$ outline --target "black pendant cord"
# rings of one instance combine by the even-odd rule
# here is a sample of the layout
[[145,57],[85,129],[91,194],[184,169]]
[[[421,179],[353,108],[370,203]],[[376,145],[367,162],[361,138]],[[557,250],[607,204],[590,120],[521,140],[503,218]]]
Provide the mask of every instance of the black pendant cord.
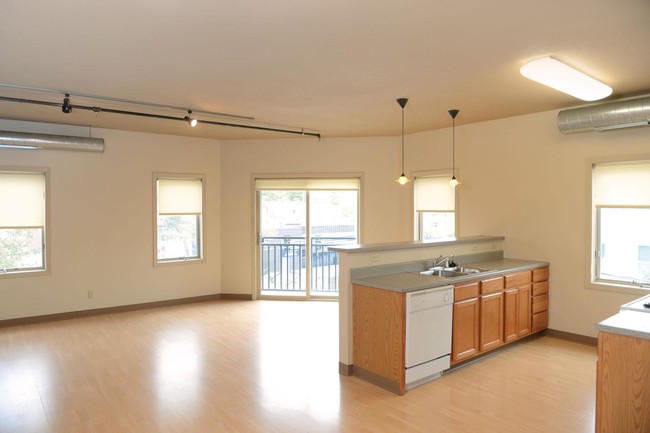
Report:
[[[76,109],[88,111],[92,111],[96,113],[104,112],[114,114],[127,115],[168,120],[173,120],[186,122],[185,117],[179,117],[147,113],[125,110],[111,109],[94,106],[76,105],[70,104],[66,106],[69,110]],[[300,131],[277,128],[232,123],[206,120],[196,120],[200,123],[219,126],[223,126],[274,132],[317,137],[320,142],[321,138],[320,133],[305,132],[302,128]],[[57,107],[64,108],[64,104],[53,102],[0,96],[0,101],[24,103]]]
[[404,175],[404,167],[405,163],[404,161],[405,157],[404,142],[404,109],[402,106],[402,135],[401,139],[402,155],[402,175]]
[[455,118],[456,117],[452,118],[452,176],[455,176]]
[[459,110],[457,109],[453,109],[448,111],[452,119],[452,178],[455,178],[455,119],[459,112]]

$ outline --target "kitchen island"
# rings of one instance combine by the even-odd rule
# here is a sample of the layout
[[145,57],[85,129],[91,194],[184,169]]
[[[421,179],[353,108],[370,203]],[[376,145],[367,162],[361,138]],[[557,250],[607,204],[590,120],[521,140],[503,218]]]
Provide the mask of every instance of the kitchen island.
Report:
[[[355,359],[354,352],[354,317],[353,286],[357,286],[357,295],[363,289],[372,296],[374,290],[394,294],[398,297],[391,296],[391,305],[398,316],[395,323],[403,323],[405,301],[406,294],[423,289],[448,285],[461,286],[474,285],[477,291],[475,297],[461,304],[454,298],[454,309],[476,301],[475,315],[457,314],[466,319],[475,321],[478,328],[463,323],[471,335],[456,340],[473,344],[497,336],[481,349],[477,347],[476,354],[495,348],[506,342],[506,335],[511,335],[510,340],[531,333],[531,323],[537,323],[538,330],[545,329],[548,323],[548,262],[503,258],[503,237],[493,236],[478,236],[441,242],[413,242],[389,244],[348,246],[333,248],[340,254],[340,286],[339,317],[340,353],[339,372],[346,375],[363,371],[363,367],[358,365],[358,371],[354,370]],[[451,278],[420,274],[431,266],[434,258],[453,255],[458,265],[471,265],[481,270],[478,274],[457,276]],[[396,371],[400,372],[404,361],[399,355],[390,367],[398,366]],[[404,391],[402,386],[393,379],[391,389]],[[403,340],[389,342],[395,347],[403,347]],[[472,290],[456,290],[468,296]],[[399,340],[402,332],[390,333]],[[531,320],[533,311],[537,314],[537,321]],[[473,356],[465,352],[463,360]],[[485,313],[480,317],[481,306]],[[374,314],[372,311],[359,314]],[[532,305],[535,298],[539,303]],[[381,342],[382,336],[374,341]]]
[[597,324],[598,334],[597,396],[596,403],[596,433],[650,433],[650,307],[645,307],[644,303],[650,305],[650,295],[622,306],[619,313]]

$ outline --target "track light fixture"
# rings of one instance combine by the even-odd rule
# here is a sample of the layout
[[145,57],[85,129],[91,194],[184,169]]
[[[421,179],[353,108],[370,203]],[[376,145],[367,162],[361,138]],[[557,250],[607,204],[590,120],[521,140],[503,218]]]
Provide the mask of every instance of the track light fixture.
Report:
[[198,120],[195,118],[191,117],[192,111],[190,110],[188,110],[188,115],[184,117],[184,120],[188,122],[188,123],[191,127],[195,127],[198,123]]
[[401,144],[401,161],[402,171],[400,177],[396,180],[400,185],[404,185],[410,181],[404,173],[404,108],[409,99],[406,98],[398,98],[397,101],[401,108],[402,114],[402,121]]
[[[192,111],[188,110],[185,117],[130,110],[108,108],[92,105],[75,104],[74,108],[70,102],[70,95],[93,99],[105,100],[139,106],[177,110],[185,110],[185,108],[169,106],[144,102],[75,93],[65,92],[53,89],[48,89],[11,85],[0,82],[0,88],[5,87],[42,92],[64,94],[63,103],[52,101],[20,98],[0,95],[0,101],[28,104],[61,108],[63,113],[71,113],[73,108],[77,111],[91,111],[95,113],[106,113],[140,117],[145,118],[187,122],[190,126],[195,127],[199,121],[191,116]],[[218,120],[209,120],[205,118],[201,120],[201,125],[208,125],[230,127],[253,130],[275,132],[296,135],[317,137],[321,141],[321,134],[317,132],[306,132],[303,127],[299,130],[256,124],[236,123]],[[201,111],[202,115],[235,117],[245,121],[254,121],[253,117],[233,115],[206,111]]]
[[455,174],[455,119],[460,110],[456,109],[453,109],[448,111],[452,119],[452,177],[449,182],[452,187],[455,187],[461,183],[456,179]]
[[70,113],[72,110],[72,105],[71,107],[69,96],[71,96],[67,93],[66,93],[63,100],[62,107],[62,112],[68,114],[66,113]]

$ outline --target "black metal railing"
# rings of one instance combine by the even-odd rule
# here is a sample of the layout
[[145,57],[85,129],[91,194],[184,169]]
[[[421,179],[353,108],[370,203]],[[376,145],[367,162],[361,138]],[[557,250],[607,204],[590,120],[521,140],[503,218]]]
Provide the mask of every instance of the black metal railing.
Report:
[[[306,239],[300,236],[270,236],[261,238],[261,288],[263,292],[306,292],[306,266],[307,262]],[[313,237],[310,243],[311,276],[310,289],[312,294],[334,295],[338,293],[338,276],[339,270],[337,253],[328,249],[332,246],[351,243],[356,241],[356,237]]]

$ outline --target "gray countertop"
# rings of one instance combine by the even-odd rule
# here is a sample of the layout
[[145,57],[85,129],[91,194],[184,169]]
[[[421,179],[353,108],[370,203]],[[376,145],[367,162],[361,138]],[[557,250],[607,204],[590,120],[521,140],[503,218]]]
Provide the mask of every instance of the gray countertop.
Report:
[[597,328],[599,331],[641,338],[650,340],[650,309],[643,305],[650,302],[650,294],[646,296],[623,305],[622,305],[619,313],[597,324]]
[[467,281],[488,278],[491,276],[508,272],[516,272],[550,265],[549,262],[525,260],[506,258],[502,259],[463,264],[464,266],[482,269],[486,271],[476,274],[470,274],[465,276],[450,278],[446,278],[426,275],[422,275],[418,272],[402,272],[398,273],[353,279],[351,283],[359,284],[371,287],[404,293],[414,291]]
[[650,314],[642,312],[632,311],[626,311],[624,310],[613,316],[598,323],[597,327],[598,331],[605,332],[650,340]]
[[413,241],[386,243],[370,244],[353,244],[337,246],[329,246],[328,249],[332,251],[352,254],[359,253],[390,251],[403,249],[426,248],[450,245],[456,245],[481,242],[494,242],[506,240],[504,236],[490,236],[483,235],[479,236],[460,237],[445,240],[423,241]]

